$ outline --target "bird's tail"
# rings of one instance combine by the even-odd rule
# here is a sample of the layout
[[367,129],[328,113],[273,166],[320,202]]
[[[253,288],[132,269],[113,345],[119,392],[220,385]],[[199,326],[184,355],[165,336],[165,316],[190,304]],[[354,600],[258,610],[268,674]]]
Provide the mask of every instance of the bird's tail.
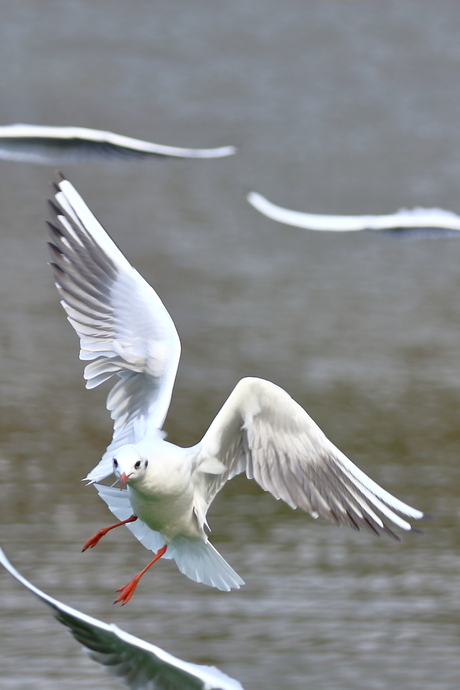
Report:
[[228,591],[232,589],[239,589],[244,582],[212,545],[209,541],[193,540],[182,537],[175,537],[168,546],[164,558],[173,558],[182,573],[194,581],[218,588],[219,590]]

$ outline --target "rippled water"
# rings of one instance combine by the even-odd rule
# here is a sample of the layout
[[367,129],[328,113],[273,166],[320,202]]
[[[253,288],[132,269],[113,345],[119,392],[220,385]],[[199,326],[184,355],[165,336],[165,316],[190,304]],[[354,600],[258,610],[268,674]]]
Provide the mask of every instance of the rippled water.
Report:
[[[79,481],[96,463],[111,434],[104,391],[85,391],[75,337],[59,305],[47,262],[44,222],[53,168],[0,161],[0,441],[2,545],[15,566],[41,588],[61,600],[145,638],[190,661],[215,664],[242,682],[246,689],[385,690],[457,690],[460,667],[459,451],[460,445],[460,241],[446,238],[405,241],[385,234],[325,235],[279,225],[257,214],[244,199],[251,188],[286,208],[325,213],[389,213],[403,206],[441,206],[459,213],[460,15],[457,2],[355,0],[192,2],[172,0],[149,3],[22,0],[2,6],[0,121],[97,127],[172,145],[203,147],[236,144],[240,152],[233,158],[209,161],[158,160],[112,163],[81,163],[63,169],[128,256],[158,291],[174,319],[183,342],[183,355],[167,426],[170,439],[183,445],[196,443],[239,378],[246,375],[264,376],[287,388],[342,450],[391,492],[435,517],[423,525],[423,535],[405,535],[401,545],[317,522],[282,505],[241,477],[229,483],[211,509],[212,541],[247,582],[242,591],[226,594],[189,582],[170,561],[159,563],[144,579],[131,603],[122,609],[113,606],[114,592],[147,562],[148,554],[127,531],[109,536],[93,552],[80,554],[81,543],[112,518],[94,491]],[[0,576],[1,687],[42,689],[117,688],[34,599],[3,572]]]

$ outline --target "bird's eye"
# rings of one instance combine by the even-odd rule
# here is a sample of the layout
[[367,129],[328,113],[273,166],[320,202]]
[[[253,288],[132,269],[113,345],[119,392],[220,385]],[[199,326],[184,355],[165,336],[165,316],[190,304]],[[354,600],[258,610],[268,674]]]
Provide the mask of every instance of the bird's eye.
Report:
[[114,458],[113,463],[113,465],[116,469],[118,466],[118,461]]
[[148,464],[148,460],[145,460],[144,467],[147,468]]
[[140,465],[141,465],[141,461],[139,460],[135,463],[134,467],[135,469],[139,469]]

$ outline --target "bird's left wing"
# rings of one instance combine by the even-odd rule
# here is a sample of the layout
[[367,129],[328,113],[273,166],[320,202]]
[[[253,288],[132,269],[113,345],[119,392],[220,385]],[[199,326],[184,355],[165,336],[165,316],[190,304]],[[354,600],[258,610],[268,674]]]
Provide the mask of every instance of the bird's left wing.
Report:
[[120,378],[109,394],[106,404],[114,421],[113,440],[99,464],[86,478],[96,482],[112,473],[112,452],[121,445],[136,442],[136,431],[161,429],[169,406],[180,356],[180,341],[172,319],[155,291],[130,264],[97,220],[70,182],[64,179],[56,187],[55,199],[50,204],[55,223],[49,223],[52,241],[50,245],[55,281],[70,322],[80,337],[80,359],[93,361],[85,367],[86,388],[93,388],[116,375]]
[[[202,440],[197,446],[196,470],[194,476],[196,487],[196,511],[202,518],[214,497],[227,480],[244,471],[249,478],[254,478],[261,487],[294,508],[299,507],[315,517],[322,516],[339,525],[347,525],[355,529],[365,529],[375,534],[386,533],[398,539],[387,523],[393,523],[405,530],[412,530],[411,524],[397,513],[413,519],[421,519],[424,514],[394,497],[373,481],[332,444],[303,408],[299,405],[281,388],[266,380],[246,377],[239,382],[215,418]],[[212,474],[206,470],[212,459],[220,461],[224,469],[220,474]]]
[[0,547],[0,563],[21,583],[55,611],[56,618],[68,628],[77,641],[89,650],[90,657],[102,665],[110,673],[119,677],[122,682],[133,690],[243,690],[241,684],[215,668],[188,663],[171,655],[160,648],[125,632],[114,625],[107,624],[68,606],[49,596],[26,580],[10,563]]

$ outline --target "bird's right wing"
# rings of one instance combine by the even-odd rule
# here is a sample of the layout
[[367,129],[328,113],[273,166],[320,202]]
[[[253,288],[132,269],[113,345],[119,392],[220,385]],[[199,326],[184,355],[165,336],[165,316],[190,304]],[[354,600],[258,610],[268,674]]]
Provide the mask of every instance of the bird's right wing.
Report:
[[130,264],[100,224],[71,184],[65,178],[58,184],[54,202],[49,202],[56,223],[49,223],[52,241],[50,245],[55,281],[70,322],[80,338],[80,359],[93,361],[86,366],[84,374],[87,388],[95,387],[116,375],[120,378],[109,394],[106,404],[114,421],[113,440],[99,464],[86,478],[92,482],[100,480],[112,473],[112,452],[122,445],[136,442],[139,435],[161,429],[169,406],[180,356],[180,341],[172,319],[155,291]]
[[27,581],[10,563],[0,547],[0,562],[11,575],[55,611],[56,618],[68,628],[77,641],[89,650],[90,657],[103,666],[110,673],[116,676],[132,690],[243,690],[241,684],[215,668],[186,662],[171,655],[160,648],[125,632],[114,625],[107,624],[68,606],[49,596]]
[[[281,388],[266,380],[246,377],[239,382],[217,415],[200,443],[196,447],[195,496],[195,510],[203,522],[209,504],[227,480],[244,471],[249,478],[254,478],[261,487],[294,508],[299,507],[315,517],[322,516],[339,525],[348,525],[355,529],[365,529],[375,534],[386,533],[398,539],[390,527],[391,522],[406,530],[413,529],[408,521],[400,517],[399,513],[410,518],[420,519],[424,514],[409,506],[387,492],[363,472],[332,444],[303,408],[299,405]],[[214,460],[222,464],[220,473],[212,473],[207,468]]]

